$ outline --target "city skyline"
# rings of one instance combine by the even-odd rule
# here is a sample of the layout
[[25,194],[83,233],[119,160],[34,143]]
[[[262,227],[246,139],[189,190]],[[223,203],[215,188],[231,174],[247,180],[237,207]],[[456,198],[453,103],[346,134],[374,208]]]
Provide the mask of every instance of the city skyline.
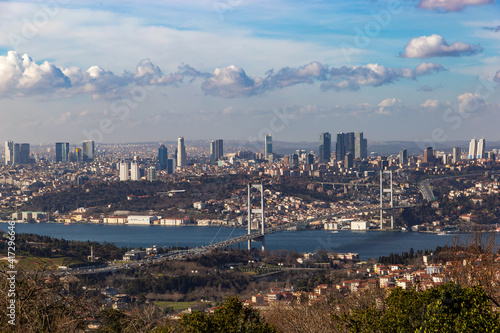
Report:
[[75,1],[65,4],[55,2],[50,5],[27,0],[2,3],[0,32],[0,104],[2,116],[0,140],[57,142],[61,137],[70,142],[141,142],[162,140],[167,132],[169,141],[181,136],[207,140],[224,133],[224,140],[263,141],[266,133],[285,141],[317,141],[318,132],[363,131],[367,137],[382,141],[415,140],[423,147],[450,140],[467,140],[471,137],[488,137],[490,141],[500,140],[496,125],[500,104],[499,84],[500,80],[500,6],[492,0],[351,1],[274,2],[210,1],[199,0],[186,3],[175,1],[141,3],[133,1],[104,3]]

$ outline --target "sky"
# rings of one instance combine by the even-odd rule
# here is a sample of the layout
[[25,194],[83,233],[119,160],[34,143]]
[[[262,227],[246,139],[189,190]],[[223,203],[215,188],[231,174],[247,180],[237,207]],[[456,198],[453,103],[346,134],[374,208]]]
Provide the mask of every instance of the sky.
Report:
[[35,1],[0,1],[0,140],[35,143],[66,142],[76,144],[85,140],[114,143],[176,140],[181,135],[187,140],[214,139],[260,141],[270,132],[277,141],[318,141],[320,133],[363,132],[369,141],[407,140],[426,146],[453,140],[469,140],[474,137],[500,141],[500,5],[493,0],[289,0],[189,0],[119,1],[37,0]]

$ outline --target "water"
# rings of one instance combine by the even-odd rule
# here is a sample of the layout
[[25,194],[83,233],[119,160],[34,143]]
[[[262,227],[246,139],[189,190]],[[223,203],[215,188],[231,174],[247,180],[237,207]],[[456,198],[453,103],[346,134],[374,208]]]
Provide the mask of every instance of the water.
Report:
[[[149,247],[153,245],[164,246],[183,246],[194,247],[226,240],[246,233],[246,229],[212,226],[208,227],[186,226],[177,227],[163,226],[80,224],[65,225],[58,223],[37,224],[19,223],[16,226],[16,233],[30,233],[49,236],[68,240],[106,242],[113,243],[120,247]],[[454,239],[454,235],[441,235],[426,233],[379,231],[356,231],[342,230],[337,233],[323,230],[305,230],[303,231],[283,231],[267,235],[265,241],[267,250],[294,250],[300,252],[312,252],[322,249],[338,253],[352,252],[359,253],[361,259],[375,258],[386,255],[408,251],[412,248],[416,251],[428,249],[433,250],[438,246],[451,245]],[[0,230],[7,231],[8,223],[0,223]],[[254,246],[260,248],[260,242],[256,242]],[[241,247],[246,248],[246,243]]]

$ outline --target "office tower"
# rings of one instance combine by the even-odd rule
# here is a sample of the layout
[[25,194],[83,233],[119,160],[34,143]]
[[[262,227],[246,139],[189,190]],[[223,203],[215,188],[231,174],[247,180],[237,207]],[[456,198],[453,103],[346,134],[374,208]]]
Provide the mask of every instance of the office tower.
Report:
[[400,166],[407,165],[408,163],[408,158],[407,151],[408,150],[404,149],[400,151],[399,156],[399,162]]
[[171,174],[174,173],[176,166],[176,159],[168,159],[167,162],[167,174]]
[[129,166],[127,161],[122,160],[119,165],[119,169],[120,181],[125,181],[129,180]]
[[344,157],[346,153],[346,150],[344,140],[344,133],[340,132],[341,133],[337,133],[336,148],[336,160],[339,161],[343,160]]
[[320,163],[327,163],[330,161],[331,151],[331,137],[330,133],[326,132],[320,134],[319,145],[319,157]]
[[69,147],[69,143],[65,142],[58,142],[55,144],[56,156],[56,162],[68,162]]
[[[346,154],[351,153],[355,157],[355,135],[353,132],[345,133],[341,132],[337,134],[336,151],[336,159],[339,161],[343,160]],[[361,140],[362,135],[360,131],[360,150],[359,152],[361,156],[361,149],[363,145],[363,155],[365,155],[366,149],[364,146],[366,146],[366,142],[365,139]]]
[[158,152],[159,170],[163,170],[167,169],[168,151],[166,147],[163,144],[159,147]]
[[355,146],[354,157],[357,158],[362,159],[366,159],[367,157],[367,141],[368,140],[363,137],[363,132],[359,132],[355,133]]
[[140,180],[141,176],[140,173],[139,164],[137,160],[133,160],[135,161],[132,161],[130,169],[130,178],[132,181],[136,181]]
[[433,149],[432,147],[427,147],[424,152],[424,163],[430,163],[434,162],[434,158]]
[[494,163],[496,160],[496,153],[493,151],[492,151],[488,153],[488,158],[492,160]]
[[184,142],[184,137],[179,137],[178,139],[177,158],[177,166],[180,167],[185,167],[186,165],[186,154]]
[[13,163],[13,151],[14,145],[13,141],[6,141],[5,144],[5,165],[12,165]]
[[28,143],[22,143],[20,146],[20,164],[27,164],[29,163],[30,155],[30,144]]
[[477,159],[487,158],[486,157],[485,152],[486,146],[485,148],[486,143],[484,138],[480,139],[479,140],[477,146]]
[[[74,153],[75,161],[78,162],[82,162],[83,157],[83,153],[82,148],[75,148],[75,155]],[[71,162],[71,159],[70,160]]]
[[306,156],[306,160],[305,163],[308,164],[314,164],[314,155],[310,153],[311,154],[307,154]]
[[344,160],[345,165],[344,166],[349,169],[354,167],[354,154],[350,153],[352,152],[347,152],[345,156],[345,162]]
[[291,155],[289,160],[290,164],[290,168],[294,169],[299,167],[299,158],[298,154],[293,154]]
[[477,152],[477,141],[474,137],[474,139],[472,139],[469,145],[469,159],[472,160],[476,158]]
[[269,155],[273,153],[272,140],[272,134],[267,134],[265,137],[265,147],[264,158],[267,159]]
[[461,160],[461,148],[459,147],[455,147],[453,148],[452,159],[452,163],[454,163],[454,164]]
[[[213,148],[214,161],[216,161],[222,158],[223,156],[223,140],[221,139],[211,141],[214,143]],[[212,145],[211,144],[211,149],[212,149]],[[212,154],[212,150],[211,151]]]
[[11,164],[15,164],[17,165],[21,163],[21,144],[17,143],[14,143],[13,154],[13,163]]
[[217,156],[216,149],[216,141],[214,140],[213,139],[210,143],[210,164],[214,165],[217,159],[216,154]]
[[147,180],[152,182],[157,180],[156,175],[156,168],[154,167],[149,167],[147,170]]
[[84,140],[82,145],[83,151],[83,160],[84,162],[88,162],[93,161],[95,152],[95,146],[94,141],[90,140],[86,140],[85,142]]

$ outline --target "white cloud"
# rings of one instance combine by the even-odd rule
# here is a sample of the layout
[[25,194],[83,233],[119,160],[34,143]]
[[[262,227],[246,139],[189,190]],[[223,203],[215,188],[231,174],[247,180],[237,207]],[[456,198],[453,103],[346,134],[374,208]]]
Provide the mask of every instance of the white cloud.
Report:
[[420,105],[422,108],[429,109],[437,109],[439,106],[439,101],[435,99],[430,99]]
[[494,78],[494,81],[500,82],[500,70],[498,71],[497,72]]
[[378,104],[379,108],[377,112],[379,114],[387,115],[391,114],[403,105],[402,101],[399,99],[394,98],[390,99],[386,99],[381,102]]
[[28,55],[20,55],[15,52],[11,51],[5,56],[0,56],[0,96],[13,95],[18,95],[41,94],[52,90],[70,86],[70,80],[63,74],[61,70],[48,62],[44,62],[40,65],[36,64]]
[[476,113],[485,111],[487,109],[488,105],[484,100],[479,94],[467,93],[462,94],[457,97],[459,107],[459,111],[465,118],[469,117],[471,113]]
[[463,9],[468,6],[478,6],[490,4],[494,4],[496,2],[493,0],[421,0],[418,6],[420,8],[430,10],[439,10],[447,12],[452,12],[464,10]]
[[259,80],[253,79],[247,76],[244,70],[234,65],[223,68],[216,68],[211,77],[207,78],[202,84],[202,88],[206,94],[207,94],[230,98],[248,96],[258,93],[258,90],[261,85]]
[[401,57],[412,58],[426,58],[433,57],[456,56],[467,56],[476,54],[482,52],[483,48],[479,45],[472,45],[458,41],[449,45],[442,36],[435,34],[428,36],[423,36],[412,39],[405,47],[405,52],[400,54]]

